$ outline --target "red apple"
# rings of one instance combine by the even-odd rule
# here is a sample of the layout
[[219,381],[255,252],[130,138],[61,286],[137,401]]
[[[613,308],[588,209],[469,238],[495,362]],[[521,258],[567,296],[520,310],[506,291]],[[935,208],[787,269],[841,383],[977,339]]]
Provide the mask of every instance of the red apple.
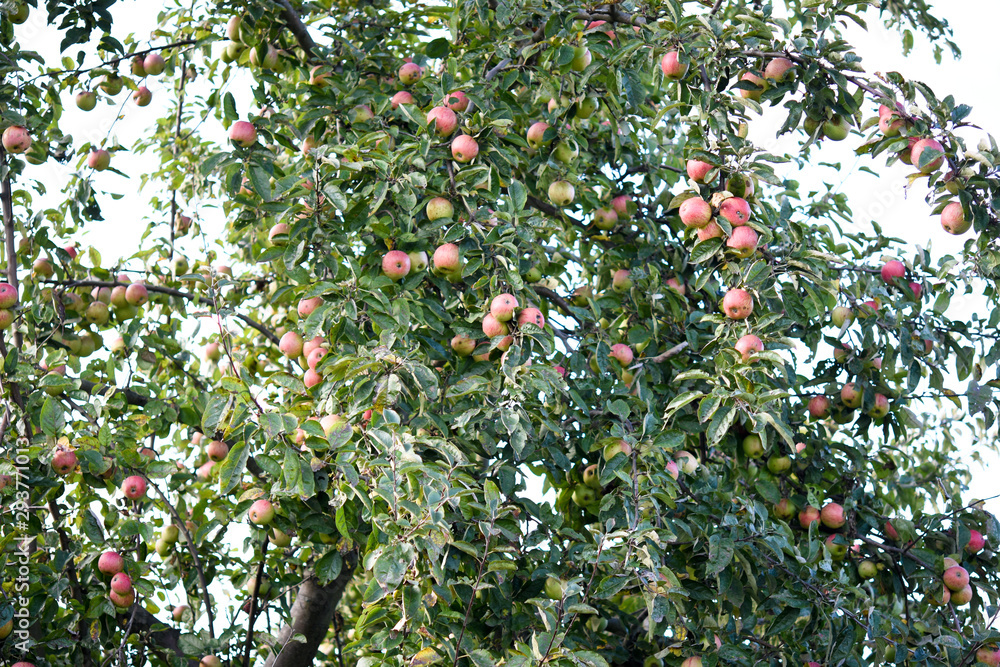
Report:
[[441,275],[457,275],[461,270],[461,264],[459,247],[452,243],[447,243],[438,247],[435,251],[432,258],[435,272]]
[[429,127],[433,125],[433,129],[437,135],[444,137],[449,136],[454,132],[458,125],[457,115],[450,108],[443,106],[436,106],[429,111],[426,117],[426,121]]
[[122,594],[112,591],[109,592],[109,598],[116,608],[121,609],[128,609],[134,604],[135,598],[135,591],[131,589],[128,593]]
[[735,344],[735,348],[741,355],[744,362],[749,361],[752,353],[764,351],[764,344],[758,336],[752,334],[748,334],[741,337]]
[[970,584],[970,580],[969,575],[967,570],[959,565],[955,565],[945,570],[943,577],[944,584],[954,593],[961,590]]
[[712,238],[721,238],[724,236],[724,232],[714,219],[704,227],[697,230],[697,239],[702,242]]
[[838,529],[844,526],[847,520],[843,507],[837,503],[832,502],[824,505],[820,512],[820,519],[823,525],[831,529]]
[[517,322],[519,327],[525,324],[530,323],[536,326],[540,329],[543,329],[545,325],[545,317],[539,309],[534,307],[529,307],[522,309],[518,315]]
[[613,198],[611,202],[612,207],[620,219],[628,219],[631,217],[629,211],[629,204],[631,200],[630,196],[626,194],[622,194]]
[[397,109],[402,104],[415,104],[416,101],[413,95],[407,91],[397,91],[391,99],[391,109]]
[[0,283],[0,309],[8,309],[13,307],[17,302],[18,297],[17,290],[11,285],[7,283]]
[[512,295],[504,293],[497,296],[492,300],[490,307],[490,312],[498,321],[503,322],[510,321],[513,317],[514,312],[519,306],[517,299]]
[[970,538],[968,543],[966,544],[965,549],[968,553],[975,554],[982,550],[985,546],[985,538],[982,533],[974,529],[970,529]]
[[679,212],[680,219],[686,227],[703,228],[712,220],[712,209],[710,204],[699,197],[693,197],[686,200],[680,205]]
[[146,481],[142,476],[136,475],[125,478],[120,489],[127,499],[138,500],[145,496],[147,485]]
[[136,307],[144,305],[149,300],[147,287],[140,283],[133,283],[127,287],[125,296],[128,304]]
[[151,102],[152,94],[148,88],[144,86],[141,86],[133,93],[132,98],[135,104],[140,107],[145,107]]
[[941,167],[944,161],[943,155],[933,159],[921,167],[921,156],[925,150],[929,150],[938,151],[944,154],[944,148],[941,143],[933,139],[927,138],[921,139],[914,143],[910,151],[910,158],[913,165],[923,174],[929,174]]
[[545,140],[544,136],[546,131],[550,126],[545,122],[539,121],[532,124],[529,128],[526,136],[527,142],[531,148],[537,150],[551,142],[551,140]]
[[251,122],[241,120],[234,123],[230,129],[230,138],[233,143],[246,149],[256,143],[257,139],[257,132],[255,127]]
[[820,511],[816,508],[812,506],[808,506],[799,512],[798,518],[800,526],[804,529],[808,529],[811,523],[820,521]]
[[739,288],[735,288],[728,291],[723,299],[722,309],[728,318],[736,320],[743,320],[750,316],[753,311],[753,300],[751,295],[746,290]]
[[897,260],[890,260],[885,263],[881,269],[880,274],[883,280],[887,283],[892,284],[894,279],[904,277],[906,270],[905,265],[901,262]]
[[449,108],[457,112],[463,112],[468,108],[470,101],[464,92],[460,91],[455,91],[445,96],[444,104]]
[[966,221],[962,204],[959,202],[951,202],[945,206],[941,213],[941,224],[943,229],[950,234],[955,235],[961,235],[971,228],[971,221]]
[[126,595],[133,589],[132,580],[125,572],[117,572],[112,578],[110,584],[111,590],[121,595]]
[[102,171],[108,168],[110,164],[111,155],[107,150],[101,149],[91,150],[88,156],[87,165],[96,171]]
[[143,69],[147,75],[156,76],[162,73],[165,69],[165,62],[161,55],[157,53],[148,53],[143,60]]
[[686,171],[689,178],[697,183],[704,183],[707,175],[715,166],[706,162],[692,159],[687,161],[686,166]]
[[479,146],[476,140],[470,135],[462,134],[457,136],[452,140],[451,147],[451,151],[454,159],[460,163],[467,163],[473,160],[479,154]]
[[756,251],[758,243],[758,236],[756,231],[748,226],[742,226],[733,228],[733,233],[727,241],[726,246],[734,250],[736,255],[741,258],[746,258],[751,256]]
[[625,344],[618,343],[612,346],[609,357],[616,359],[622,366],[627,366],[632,363],[634,356],[633,352],[629,346]]
[[786,74],[788,70],[794,67],[794,63],[787,58],[779,57],[771,60],[764,69],[764,78],[773,80],[777,82],[781,82],[786,78]]
[[680,62],[678,51],[669,51],[662,57],[660,65],[662,71],[665,76],[672,79],[680,79],[684,77],[687,71],[688,67],[687,63]]
[[392,250],[384,255],[382,263],[382,270],[384,275],[397,282],[406,276],[409,272],[411,267],[410,258],[406,253],[399,250]]
[[26,127],[17,125],[12,125],[5,129],[0,140],[5,150],[13,154],[20,154],[24,153],[31,147],[32,141],[31,137]]
[[889,414],[889,402],[886,396],[880,393],[876,393],[874,397],[874,404],[869,410],[867,414],[874,419],[882,419]]
[[719,207],[719,211],[720,215],[730,222],[733,227],[745,225],[748,221],[751,215],[749,203],[744,199],[740,197],[731,197],[724,200]]
[[421,67],[415,63],[409,62],[401,66],[398,71],[398,77],[401,83],[405,85],[411,85],[419,81],[422,76],[423,71]]
[[323,347],[318,347],[310,351],[306,358],[308,369],[316,370],[318,365],[324,356],[327,354],[328,350]]
[[209,459],[214,462],[220,462],[225,459],[229,451],[229,447],[225,442],[218,440],[214,440],[205,447],[205,452]]
[[269,500],[261,498],[255,501],[250,507],[248,511],[248,517],[251,522],[256,525],[268,525],[273,521],[275,514],[274,506]]
[[297,332],[289,331],[281,336],[279,343],[279,349],[286,358],[295,359],[302,355],[303,349],[303,339]]
[[297,309],[298,314],[300,318],[306,318],[320,306],[323,302],[322,297],[314,297],[300,300]]
[[73,472],[77,464],[77,456],[74,451],[63,448],[58,448],[55,452],[52,458],[51,464],[54,471],[61,476],[66,476]]
[[100,572],[107,575],[113,575],[122,572],[125,566],[125,562],[121,555],[114,551],[107,551],[102,553],[98,560],[97,567]]
[[504,336],[508,334],[509,330],[506,324],[500,321],[490,313],[488,313],[483,317],[482,328],[484,335],[488,338],[493,338],[497,336]]

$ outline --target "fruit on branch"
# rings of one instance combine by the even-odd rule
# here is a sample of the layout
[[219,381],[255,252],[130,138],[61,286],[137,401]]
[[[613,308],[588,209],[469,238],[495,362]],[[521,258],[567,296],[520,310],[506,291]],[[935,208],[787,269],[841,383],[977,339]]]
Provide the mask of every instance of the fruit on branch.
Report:
[[863,391],[856,383],[851,382],[844,385],[841,390],[841,399],[845,406],[850,409],[856,409],[861,406],[863,398]]
[[985,546],[985,538],[981,532],[974,529],[970,529],[970,537],[968,542],[965,546],[965,551],[971,554],[975,554],[981,551]]
[[730,222],[733,227],[737,227],[746,225],[751,215],[749,204],[744,198],[734,196],[726,199],[720,204],[719,211],[720,215]]
[[953,235],[959,235],[964,233],[971,228],[971,221],[966,221],[963,207],[960,202],[949,202],[941,212],[941,224],[943,229],[947,232]]
[[629,205],[631,201],[631,197],[626,194],[621,194],[614,197],[611,202],[612,207],[620,219],[625,220],[629,219],[631,215],[629,211]]
[[504,293],[496,296],[492,301],[490,307],[490,314],[500,322],[509,322],[513,317],[514,312],[519,306],[517,299],[512,295]]
[[497,336],[504,336],[510,333],[506,324],[500,321],[490,313],[488,313],[483,317],[482,328],[484,335],[488,338],[493,338]]
[[634,354],[630,347],[625,344],[619,343],[613,345],[608,356],[615,359],[623,366],[627,366],[633,362]]
[[880,105],[879,112],[879,129],[884,137],[894,137],[899,135],[902,128],[906,123],[899,114],[897,109],[884,105]]
[[679,215],[682,222],[686,227],[702,229],[712,221],[712,207],[708,202],[698,197],[693,197],[684,201],[679,208]]
[[556,161],[564,164],[568,164],[575,160],[579,154],[579,147],[574,141],[562,140],[555,147],[552,154]]
[[597,228],[605,231],[613,229],[617,225],[618,219],[618,213],[612,208],[598,208],[593,211],[594,223]]
[[618,293],[623,293],[632,288],[632,281],[630,277],[630,271],[624,269],[620,269],[613,274],[612,281],[612,289]]
[[988,667],[1000,667],[1000,651],[995,644],[979,647],[976,653],[976,661],[988,665]]
[[785,80],[788,70],[795,66],[791,60],[781,57],[770,60],[764,70],[764,78],[770,80],[777,82],[781,82]]
[[703,242],[711,238],[721,238],[724,236],[724,232],[714,219],[704,227],[697,230],[697,237],[699,241]]
[[758,236],[756,231],[748,226],[742,226],[733,228],[733,233],[727,241],[726,245],[735,251],[736,256],[740,258],[746,258],[751,256],[756,251],[758,243]]
[[119,572],[112,577],[110,584],[111,590],[121,595],[126,595],[133,590],[133,586],[131,578],[124,572]]
[[125,562],[121,555],[114,551],[104,551],[98,559],[97,567],[100,572],[107,575],[113,575],[123,571],[125,566]]
[[662,58],[660,64],[661,70],[665,76],[671,79],[682,79],[688,71],[688,63],[681,62],[679,58],[680,54],[676,51],[668,51]]
[[831,320],[834,326],[838,328],[843,328],[844,324],[853,322],[855,318],[853,311],[849,307],[841,306],[836,306],[831,312]]
[[17,290],[10,284],[4,282],[0,284],[0,309],[11,309],[17,302],[18,297]]
[[255,501],[251,505],[248,511],[248,518],[254,525],[268,525],[274,520],[275,514],[275,510],[271,501],[262,498]]
[[126,498],[133,500],[140,500],[145,496],[147,485],[145,478],[138,475],[132,475],[124,479],[121,486],[121,491]]
[[281,247],[287,245],[291,228],[287,223],[277,223],[270,228],[268,235],[268,241],[272,246]]
[[463,91],[454,91],[445,96],[444,105],[457,112],[462,112],[466,111],[470,103],[470,100]]
[[905,265],[901,262],[897,260],[890,260],[885,263],[881,269],[880,274],[885,283],[893,284],[895,278],[904,278],[906,271]]
[[559,180],[551,183],[548,188],[548,194],[550,201],[557,206],[563,207],[568,206],[572,203],[575,197],[575,189],[572,184],[564,180]]
[[674,459],[680,467],[682,472],[686,474],[691,474],[695,472],[701,464],[695,455],[685,450],[682,450],[675,453]]
[[754,352],[764,352],[764,345],[762,341],[758,336],[752,334],[748,334],[741,337],[736,343],[734,347],[741,356],[744,362],[748,362]]
[[[935,171],[941,167],[944,161],[944,148],[942,144],[936,140],[929,138],[925,138],[915,142],[910,150],[910,159],[913,166],[917,167],[918,171],[923,174],[929,174]],[[938,157],[926,157],[922,160],[923,153],[928,150],[941,153]]]
[[87,308],[84,315],[87,322],[101,326],[106,325],[110,318],[110,312],[107,304],[101,301],[93,301]]
[[769,85],[766,80],[755,73],[751,72],[746,72],[741,76],[740,80],[754,85],[757,88],[749,89],[740,88],[739,93],[741,97],[759,102],[763,93],[766,91]]
[[479,153],[479,146],[476,140],[470,135],[462,134],[457,136],[452,140],[451,147],[452,156],[458,163],[467,163],[472,161]]
[[417,273],[426,270],[429,264],[429,259],[425,251],[413,251],[408,254],[411,264],[411,273]]
[[144,107],[151,103],[152,95],[151,90],[144,86],[140,86],[132,95],[133,102],[140,107]]
[[415,104],[416,100],[412,94],[408,91],[398,91],[391,97],[391,109],[397,109],[402,104]]
[[60,447],[55,452],[52,458],[51,463],[53,469],[59,476],[66,476],[73,472],[77,464],[77,456],[74,451],[69,449]]
[[954,593],[968,586],[970,582],[970,578],[967,570],[959,565],[954,565],[945,570],[942,578],[945,585]]
[[686,285],[682,281],[675,277],[671,277],[666,280],[665,284],[677,292],[682,296],[686,296]]
[[574,117],[580,119],[588,119],[599,109],[600,103],[596,96],[590,96],[584,98],[577,103]]
[[87,165],[96,171],[103,171],[109,167],[111,155],[107,150],[101,149],[91,150],[88,156]]
[[148,291],[145,285],[138,283],[133,283],[127,287],[125,297],[128,304],[137,307],[144,305],[149,300]]
[[273,44],[265,43],[250,49],[249,61],[251,66],[269,70],[277,69],[279,57],[278,51]]
[[743,439],[741,445],[743,453],[750,459],[758,459],[762,457],[765,452],[762,441],[759,435],[754,434],[750,434]]
[[443,106],[435,106],[427,113],[426,120],[428,127],[433,127],[433,131],[439,136],[444,137],[450,136],[454,132],[458,125],[458,120],[454,111],[447,107]]
[[774,515],[780,519],[786,521],[795,516],[796,510],[794,503],[787,498],[782,498],[773,506]]
[[90,111],[95,108],[97,101],[97,96],[94,91],[81,91],[76,94],[75,99],[76,106],[80,109],[86,111]]
[[836,541],[839,536],[840,535],[834,534],[828,536],[824,542],[824,546],[830,554],[832,560],[838,561],[844,559],[848,552],[848,544],[841,544]]
[[243,148],[247,148],[255,144],[257,140],[257,132],[255,127],[251,122],[241,120],[234,122],[230,129],[230,140],[235,144]]
[[449,242],[438,247],[433,254],[432,261],[435,273],[446,277],[453,276],[457,277],[461,272],[460,248],[455,244]]
[[969,603],[973,597],[974,593],[974,588],[969,584],[959,590],[953,590],[951,593],[951,603],[957,606],[961,606]]
[[738,320],[743,320],[749,317],[753,311],[753,299],[749,292],[741,288],[735,288],[729,290],[723,298],[722,307],[724,314],[731,319]]
[[529,323],[534,325],[541,329],[543,329],[545,325],[545,317],[539,309],[534,307],[529,307],[522,309],[518,315],[517,322],[518,326],[521,327]]
[[229,450],[229,446],[224,442],[220,440],[212,440],[205,448],[205,452],[209,459],[214,462],[220,462],[224,460],[228,454]]
[[810,505],[801,510],[798,515],[799,525],[804,529],[808,529],[811,523],[820,521],[820,511],[816,508]]
[[857,567],[859,576],[864,579],[872,579],[878,574],[877,563],[867,559],[865,559],[859,562]]
[[165,70],[166,64],[162,56],[158,53],[153,52],[146,55],[143,61],[143,68],[146,75],[157,76]]
[[421,78],[423,73],[423,69],[415,63],[409,62],[402,65],[399,69],[397,75],[400,82],[404,85],[408,86],[418,82]]
[[824,136],[834,141],[841,141],[847,138],[851,129],[851,125],[848,119],[836,113],[833,117],[825,121],[823,125],[823,132]]
[[714,169],[714,165],[698,160],[692,159],[687,161],[686,166],[686,172],[689,178],[699,184],[703,184],[709,172]]
[[702,667],[702,658],[699,656],[692,656],[687,658],[681,663],[681,667]]
[[780,475],[785,473],[791,468],[792,462],[789,456],[780,455],[782,456],[774,455],[769,458],[767,462],[767,467],[770,472],[775,475]]
[[323,302],[322,298],[318,296],[300,300],[300,301],[297,307],[297,311],[300,318],[306,318],[320,306]]
[[30,134],[25,126],[13,125],[5,129],[0,140],[5,150],[13,154],[21,154],[26,152],[31,147],[32,141]]
[[450,201],[443,197],[434,197],[428,201],[425,207],[425,211],[428,218],[431,221],[443,218],[451,218],[454,213],[454,208]]
[[382,261],[382,273],[392,280],[397,282],[408,275],[411,267],[411,263],[408,254],[399,250],[392,250],[385,254]]
[[200,661],[198,667],[222,667],[222,663],[221,659],[214,655],[209,655],[203,657]]
[[881,419],[888,415],[889,409],[889,402],[887,397],[880,393],[876,393],[874,397],[874,403],[867,413],[871,417],[876,420]]
[[533,149],[537,150],[550,143],[552,139],[546,140],[544,136],[550,125],[545,122],[539,121],[532,124],[527,130],[526,139],[529,146]]
[[212,342],[207,345],[205,349],[204,356],[206,360],[214,363],[218,363],[222,356],[222,349],[220,343],[216,342]]
[[131,608],[135,601],[135,591],[133,590],[125,594],[120,594],[114,591],[109,591],[109,599],[117,609],[123,612],[128,609]]
[[471,338],[464,334],[457,334],[450,340],[450,345],[453,351],[459,356],[465,357],[470,355],[475,350],[477,343],[476,339]]
[[820,519],[822,524],[828,528],[835,530],[845,526],[847,519],[843,508],[839,503],[831,502],[823,506],[820,512]]
[[574,52],[574,56],[570,64],[570,66],[573,71],[580,72],[584,71],[592,62],[592,55],[589,49],[585,47],[575,47]]

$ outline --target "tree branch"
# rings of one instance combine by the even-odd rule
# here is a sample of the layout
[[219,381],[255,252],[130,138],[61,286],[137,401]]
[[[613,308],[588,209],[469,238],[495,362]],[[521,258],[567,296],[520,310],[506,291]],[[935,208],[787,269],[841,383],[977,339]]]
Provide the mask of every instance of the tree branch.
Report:
[[300,17],[288,0],[276,0],[277,4],[282,7],[281,16],[301,47],[305,53],[307,58],[311,60],[315,57],[314,51],[317,46]]
[[546,287],[539,285],[532,285],[532,287],[537,294],[553,304],[563,311],[567,315],[574,318],[577,322],[583,324],[580,319],[570,308],[569,303],[554,291]]
[[644,362],[659,363],[668,359],[678,354],[688,347],[688,342],[685,341],[676,345],[659,355],[643,360]]

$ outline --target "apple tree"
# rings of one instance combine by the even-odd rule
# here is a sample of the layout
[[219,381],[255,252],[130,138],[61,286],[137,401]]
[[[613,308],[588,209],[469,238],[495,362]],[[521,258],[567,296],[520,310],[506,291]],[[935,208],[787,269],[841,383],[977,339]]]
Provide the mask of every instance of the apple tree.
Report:
[[[877,77],[844,39],[844,25],[879,22],[957,53],[947,23],[921,0],[888,2],[645,0],[598,4],[531,0],[190,2],[135,9],[126,3],[14,0],[0,19],[0,172],[5,283],[0,286],[0,495],[4,568],[0,616],[3,660],[37,667],[152,665],[559,665],[580,667],[745,664],[998,664],[997,520],[966,492],[971,473],[958,452],[994,445],[997,402],[1000,149],[958,98],[892,72]],[[815,168],[832,142],[847,142],[874,165],[908,164],[909,184],[926,195],[926,214],[907,241],[887,236],[832,186],[810,191],[796,175]],[[114,104],[133,119],[152,99],[168,95],[168,110],[135,145],[120,145],[111,130],[84,142],[63,116],[64,105]],[[147,202],[149,227],[129,256],[106,257],[79,241],[137,221],[112,219],[111,173]],[[966,240],[961,253],[939,257],[915,245],[939,227]],[[34,22],[59,31],[61,59],[47,59],[23,30]],[[120,17],[125,10],[159,13],[151,40],[140,40]],[[971,293],[983,306],[972,319],[951,301]],[[128,153],[143,155],[143,174],[116,167]],[[779,119],[777,139],[755,131],[763,117]],[[61,191],[50,177],[56,164],[72,172]]]

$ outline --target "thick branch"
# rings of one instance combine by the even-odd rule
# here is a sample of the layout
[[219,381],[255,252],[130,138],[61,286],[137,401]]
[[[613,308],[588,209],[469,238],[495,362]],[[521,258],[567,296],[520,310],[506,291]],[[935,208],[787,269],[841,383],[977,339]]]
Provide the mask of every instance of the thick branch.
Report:
[[281,16],[301,47],[305,53],[308,60],[314,58],[314,51],[317,45],[312,38],[303,22],[288,0],[277,0],[277,3],[282,7]]
[[[264,667],[301,667],[312,664],[319,646],[328,633],[338,604],[346,587],[352,578],[357,562],[357,552],[351,552],[344,557],[343,569],[338,577],[332,582],[324,586],[319,585],[313,576],[305,580],[301,585],[291,610],[291,624],[284,627],[277,635],[281,648],[267,660]],[[303,634],[306,642],[290,641],[295,634]]]
[[643,361],[654,363],[660,363],[678,354],[688,347],[688,343],[686,341],[676,345],[657,356],[645,360]]
[[574,318],[577,322],[581,322],[579,317],[570,309],[570,305],[559,295],[549,288],[539,285],[531,285],[537,294],[556,306],[566,314]]

